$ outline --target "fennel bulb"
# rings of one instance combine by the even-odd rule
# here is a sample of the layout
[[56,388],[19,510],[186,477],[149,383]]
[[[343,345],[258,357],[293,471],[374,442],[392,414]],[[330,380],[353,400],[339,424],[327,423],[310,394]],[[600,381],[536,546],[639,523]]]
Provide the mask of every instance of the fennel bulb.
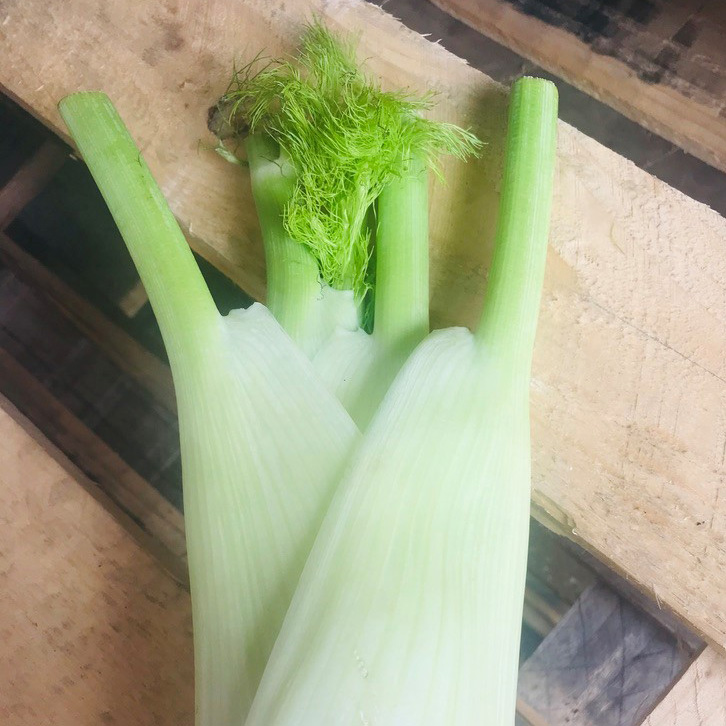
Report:
[[162,331],[171,366],[178,403],[186,531],[193,611],[197,726],[229,726],[242,722],[251,702],[306,557],[349,454],[360,434],[343,407],[320,381],[310,363],[263,305],[220,316],[184,237],[137,148],[108,98],[100,93],[80,93],[63,99],[60,112],[104,197],[135,262]]
[[512,726],[515,713],[518,653],[526,567],[530,489],[529,376],[546,252],[555,150],[557,93],[552,83],[525,78],[513,86],[503,188],[495,251],[481,322],[474,334],[461,327],[432,333],[415,351],[394,382],[372,422],[326,516],[272,654],[246,724],[260,726]]

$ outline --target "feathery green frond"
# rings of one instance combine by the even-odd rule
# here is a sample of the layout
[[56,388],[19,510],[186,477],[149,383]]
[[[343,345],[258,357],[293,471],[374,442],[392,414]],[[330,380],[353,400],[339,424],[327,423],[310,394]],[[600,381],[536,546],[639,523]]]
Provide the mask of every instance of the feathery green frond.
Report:
[[237,72],[226,95],[219,101],[230,125],[240,136],[260,132],[268,134],[288,156],[297,173],[296,185],[283,217],[289,236],[310,249],[319,263],[322,279],[334,288],[353,290],[360,301],[368,286],[366,272],[370,255],[370,226],[365,222],[370,208],[385,185],[405,171],[411,158],[420,158],[436,171],[438,155],[444,153],[463,158],[476,152],[482,143],[472,134],[454,125],[426,120],[421,114],[432,106],[434,96],[384,91],[358,68],[354,43],[337,38],[319,22],[308,25],[296,62],[266,61],[259,71],[260,59]]

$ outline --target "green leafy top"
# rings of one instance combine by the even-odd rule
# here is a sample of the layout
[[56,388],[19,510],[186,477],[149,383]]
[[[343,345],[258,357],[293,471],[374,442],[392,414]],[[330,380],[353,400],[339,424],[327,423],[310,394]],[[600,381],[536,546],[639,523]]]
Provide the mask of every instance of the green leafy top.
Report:
[[406,172],[408,158],[418,156],[437,172],[436,155],[446,153],[462,158],[476,152],[482,144],[473,134],[454,125],[426,120],[420,114],[433,105],[432,94],[417,97],[405,92],[385,92],[365,75],[356,62],[355,45],[337,38],[317,21],[307,27],[296,62],[272,61],[254,74],[259,59],[235,74],[231,86],[219,102],[235,135],[265,133],[275,140],[297,172],[295,188],[283,214],[287,234],[310,249],[318,261],[322,279],[334,288],[352,289],[361,300],[367,288],[366,270],[370,254],[369,209],[385,185],[394,177]]

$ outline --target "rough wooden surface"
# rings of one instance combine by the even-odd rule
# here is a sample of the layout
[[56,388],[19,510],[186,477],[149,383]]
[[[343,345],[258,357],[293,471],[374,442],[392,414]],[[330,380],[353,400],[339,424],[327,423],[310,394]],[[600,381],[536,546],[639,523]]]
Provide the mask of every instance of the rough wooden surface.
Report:
[[554,726],[637,726],[692,659],[688,652],[680,648],[676,638],[605,585],[597,583],[583,594],[520,670],[518,692],[518,711],[530,724]]
[[726,46],[723,39],[726,28],[726,14],[722,0],[650,0],[646,2],[604,4],[595,0],[554,0],[546,3],[541,0],[431,0],[435,5],[483,33],[530,59],[714,166],[726,171]]
[[0,259],[19,277],[32,285],[63,312],[81,331],[97,344],[121,368],[144,386],[159,403],[171,411],[176,411],[176,402],[170,368],[151,353],[71,287],[35,258],[26,252],[7,235],[0,231]]
[[711,648],[707,648],[689,668],[663,700],[643,723],[643,726],[723,726],[726,722],[726,657]]
[[186,580],[186,569],[183,558],[186,552],[183,516],[180,512],[152,487],[58,401],[4,349],[0,346],[0,391],[32,420],[42,421],[48,438],[92,478],[109,497],[173,555],[175,559],[169,559],[176,577],[182,582]]
[[[145,389],[118,366],[36,289],[21,281],[6,269],[0,268],[0,347],[36,382],[35,392],[31,394],[22,382],[22,376],[15,384],[11,375],[0,376],[0,392],[12,399],[12,387],[29,400],[27,406],[21,409],[50,440],[57,444],[68,431],[53,405],[44,405],[46,397],[61,404],[63,409],[101,440],[162,495],[162,500],[179,508],[182,500],[178,426],[175,414],[154,401]],[[76,437],[76,442],[68,453],[94,461],[93,449]],[[160,510],[152,504],[148,511],[136,511],[133,516],[139,521]],[[118,485],[119,479],[111,465],[108,469],[110,490]],[[89,467],[84,472],[101,484],[98,467]]]
[[81,476],[56,452],[49,454],[49,444],[39,439],[6,400],[0,398],[0,635],[3,644],[0,654],[0,721],[6,726],[55,726],[59,724],[95,724],[133,726],[190,726],[193,722],[193,678],[189,595],[120,523],[124,516],[110,513],[86,488]]
[[[723,404],[726,399],[726,258],[723,253],[726,221],[568,127],[561,124],[555,210],[533,381],[534,500],[536,512],[552,526],[579,540],[723,648],[726,644],[726,531]],[[491,244],[507,101],[501,88],[448,53],[406,29],[377,8],[352,0],[266,2],[163,0],[157,3],[74,0],[50,5],[34,0],[7,0],[2,4],[0,86],[53,128],[62,131],[55,103],[66,93],[81,89],[104,88],[118,105],[195,248],[254,295],[263,294],[263,260],[245,173],[204,150],[206,111],[224,87],[234,61],[241,62],[265,48],[270,55],[291,50],[303,20],[318,9],[334,28],[361,31],[361,53],[385,82],[442,92],[438,115],[473,126],[488,143],[479,164],[447,164],[448,186],[434,185],[432,223],[432,302],[434,323],[471,323],[477,316]]]

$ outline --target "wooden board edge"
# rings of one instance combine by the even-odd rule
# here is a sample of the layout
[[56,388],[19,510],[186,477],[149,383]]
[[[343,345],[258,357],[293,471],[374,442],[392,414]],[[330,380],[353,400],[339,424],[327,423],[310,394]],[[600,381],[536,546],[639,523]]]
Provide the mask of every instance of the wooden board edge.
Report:
[[143,386],[163,407],[172,412],[176,412],[176,400],[169,367],[108,318],[94,306],[34,257],[26,252],[5,233],[0,232],[0,257],[17,276],[27,282],[55,305],[85,335],[99,346],[113,362]]
[[[447,14],[562,78],[572,85],[610,106],[640,125],[670,141],[694,156],[722,171],[726,171],[726,144],[723,132],[724,122],[712,121],[722,127],[707,128],[703,122],[713,117],[713,110],[673,91],[674,99],[665,99],[665,89],[656,89],[638,78],[624,63],[610,56],[597,54],[585,43],[564,30],[553,27],[541,20],[524,14],[503,3],[467,3],[460,0],[428,0],[434,5]],[[542,38],[550,38],[553,45],[573,48],[573,53],[544,54],[541,49]],[[684,117],[698,120],[702,123],[687,133],[676,128],[673,119]],[[687,112],[677,113],[673,107],[676,98],[682,98]],[[606,85],[598,84],[593,77],[596,73],[613,80]],[[663,95],[663,105],[652,103],[652,97],[657,91]],[[535,39],[539,42],[527,42],[527,38]]]
[[726,723],[726,656],[708,646],[693,662],[643,721],[641,726],[721,726]]
[[143,549],[151,554],[177,582],[188,589],[188,576],[186,563],[183,558],[176,555],[156,537],[143,529],[105,492],[95,483],[54,444],[19,409],[4,394],[0,392],[0,408],[6,413],[44,449],[50,457],[57,463],[117,521],[137,542]]

